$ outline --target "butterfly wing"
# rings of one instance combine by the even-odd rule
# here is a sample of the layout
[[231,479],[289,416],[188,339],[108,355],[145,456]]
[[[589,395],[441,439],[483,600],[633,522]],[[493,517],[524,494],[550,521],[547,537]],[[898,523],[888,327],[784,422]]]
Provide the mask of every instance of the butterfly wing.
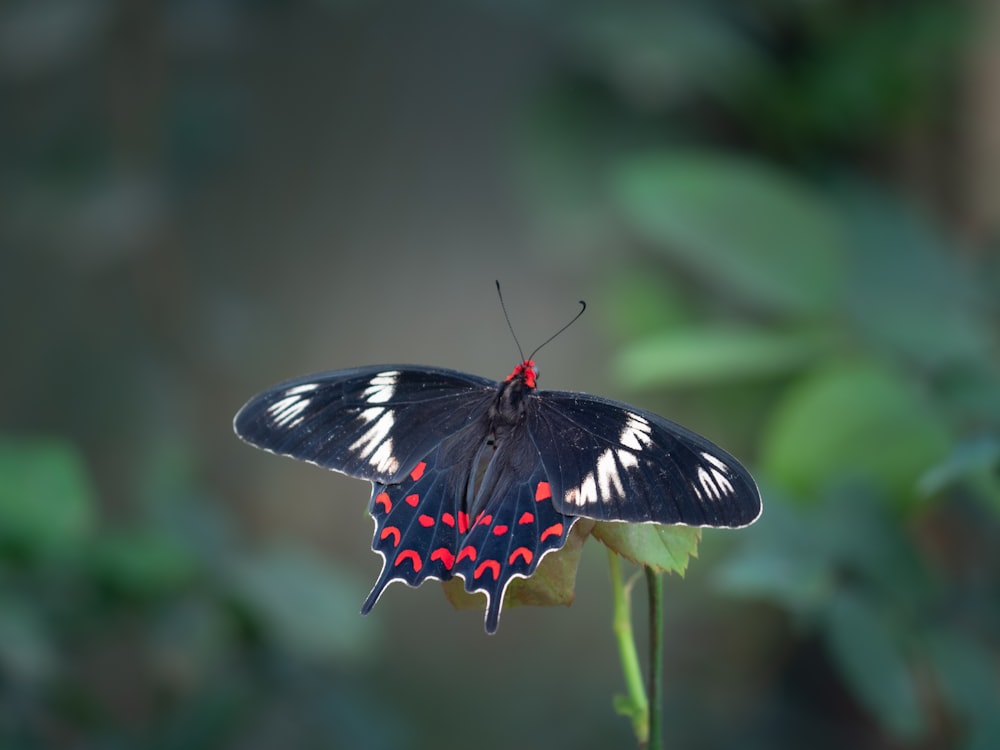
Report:
[[585,394],[556,391],[538,391],[531,394],[526,427],[551,484],[555,507],[564,514],[603,520],[736,528],[751,524],[761,513],[761,502],[757,486],[747,470],[731,455],[696,433],[656,415],[618,402]]
[[498,386],[491,380],[459,372],[429,367],[384,365],[323,373],[288,381],[256,395],[236,415],[233,428],[242,439],[260,448],[308,462],[366,480],[388,484],[403,481],[417,463],[427,457],[442,440],[483,419]]
[[[483,592],[487,598],[485,629],[492,634],[497,628],[506,588],[514,577],[530,577],[545,554],[563,547],[575,519],[556,511],[540,457],[522,437],[523,427],[494,445],[488,442],[490,436],[475,425],[443,441],[425,460],[421,460],[403,481],[394,485],[374,484],[370,511],[377,524],[372,548],[383,557],[383,569],[363,607],[364,614],[372,608],[388,584],[399,580],[416,587],[428,578],[446,580],[456,575],[463,578],[466,592]],[[477,482],[476,472],[481,458],[486,468]]]
[[388,584],[399,580],[416,587],[429,578],[447,580],[456,574],[464,578],[466,591],[487,595],[486,630],[496,632],[505,590],[512,578],[531,576],[544,554],[563,546],[574,519],[555,510],[541,461],[521,426],[494,443],[488,414],[499,385],[490,380],[453,371],[409,366],[376,366],[314,375],[282,383],[253,398],[238,413],[233,424],[239,437],[258,447],[373,482],[370,509],[376,525],[372,548],[383,557],[383,568],[361,611],[368,613]]

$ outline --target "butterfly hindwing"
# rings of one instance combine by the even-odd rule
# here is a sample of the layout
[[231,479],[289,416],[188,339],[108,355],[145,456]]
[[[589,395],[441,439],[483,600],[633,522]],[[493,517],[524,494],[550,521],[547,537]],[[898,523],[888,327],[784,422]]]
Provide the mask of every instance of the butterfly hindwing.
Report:
[[470,593],[481,592],[487,595],[485,627],[490,634],[496,631],[506,589],[513,578],[531,576],[546,553],[562,548],[576,518],[561,514],[553,504],[551,487],[539,456],[526,439],[515,438],[507,441],[500,441],[480,484],[468,533],[461,539],[453,573],[463,576],[465,590]]
[[[524,440],[507,440],[491,445],[488,434],[474,426],[446,440],[427,457],[418,462],[402,482],[390,485],[374,483],[370,509],[376,525],[372,548],[383,557],[383,569],[361,611],[367,614],[388,584],[398,580],[417,587],[428,577],[444,581],[456,575],[464,579],[464,589],[470,593],[483,592],[488,598],[484,627],[491,633],[496,631],[507,585],[513,578],[531,576],[545,553],[562,548],[575,519],[556,511],[541,461]],[[474,477],[478,456],[485,465],[482,477]]]
[[585,394],[554,391],[538,391],[529,396],[528,429],[549,474],[560,489],[554,496],[555,506],[564,513],[603,520],[717,527],[740,527],[752,523],[761,513],[760,497],[754,479],[736,459],[701,436],[660,416],[613,401]]
[[383,557],[383,569],[361,610],[365,615],[372,608],[387,585],[394,581],[402,581],[415,588],[428,578],[447,580],[451,578],[458,541],[463,529],[468,527],[467,515],[456,512],[455,493],[449,489],[449,476],[436,465],[438,450],[425,461],[418,462],[410,472],[406,482],[393,485],[374,483],[369,510],[376,526],[371,548]]

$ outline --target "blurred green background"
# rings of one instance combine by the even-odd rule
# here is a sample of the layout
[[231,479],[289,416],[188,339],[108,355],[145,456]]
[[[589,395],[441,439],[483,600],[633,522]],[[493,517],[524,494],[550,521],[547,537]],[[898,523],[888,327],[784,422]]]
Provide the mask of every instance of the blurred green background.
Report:
[[551,334],[587,299],[589,313],[541,354],[542,386],[598,392],[651,408],[704,433],[749,463],[762,488],[766,513],[750,530],[707,532],[685,580],[667,580],[665,729],[668,748],[1000,748],[1000,392],[997,351],[1000,202],[1000,8],[996,2],[828,0],[646,3],[492,2],[17,0],[0,5],[0,747],[11,748],[630,748],[630,726],[610,706],[622,683],[611,633],[607,561],[598,542],[587,544],[573,607],[509,609],[495,638],[483,635],[480,613],[452,611],[436,585],[390,588],[369,618],[356,613],[376,572],[365,484],[251,450],[231,435],[231,416],[248,396],[277,380],[307,372],[380,362],[430,363],[502,378],[517,357],[491,286],[500,278],[517,332],[527,349]]

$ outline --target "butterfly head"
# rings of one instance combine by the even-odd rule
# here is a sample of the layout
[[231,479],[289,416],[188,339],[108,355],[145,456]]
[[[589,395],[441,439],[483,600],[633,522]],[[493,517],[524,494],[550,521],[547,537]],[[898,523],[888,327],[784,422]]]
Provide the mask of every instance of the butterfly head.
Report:
[[506,378],[506,382],[517,380],[521,381],[527,388],[532,389],[536,388],[536,380],[538,376],[538,369],[533,360],[527,359],[518,364],[510,375]]

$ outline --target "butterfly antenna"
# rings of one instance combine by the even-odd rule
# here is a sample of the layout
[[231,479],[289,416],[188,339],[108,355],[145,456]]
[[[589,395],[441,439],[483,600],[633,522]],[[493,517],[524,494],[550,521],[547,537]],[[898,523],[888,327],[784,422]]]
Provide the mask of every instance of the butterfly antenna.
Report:
[[581,300],[579,302],[581,308],[571,320],[538,346],[534,350],[527,359],[533,359],[535,355],[538,351],[557,337],[567,329],[580,318],[586,309],[586,305],[585,301]]
[[498,295],[503,313],[509,329],[517,347],[522,362],[525,360],[522,349],[518,341],[512,325],[503,299],[499,280],[495,280]]

